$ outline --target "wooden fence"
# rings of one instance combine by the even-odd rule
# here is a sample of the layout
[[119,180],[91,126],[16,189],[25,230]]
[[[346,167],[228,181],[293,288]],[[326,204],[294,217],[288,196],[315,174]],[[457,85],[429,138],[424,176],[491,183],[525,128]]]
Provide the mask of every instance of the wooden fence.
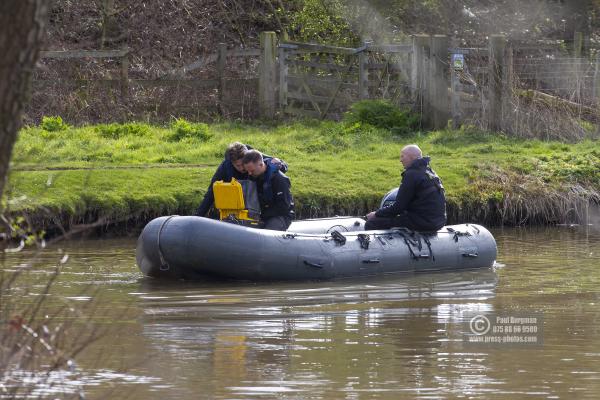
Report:
[[341,114],[352,102],[369,98],[388,98],[398,103],[411,104],[410,98],[410,46],[402,45],[376,46],[368,42],[356,49],[312,44],[285,42],[279,45],[279,107],[284,113],[321,118]]
[[[204,56],[190,64],[169,70],[154,78],[144,77],[131,68],[133,54],[128,49],[92,51],[42,51],[42,58],[52,60],[87,60],[85,71],[98,60],[113,60],[100,77],[64,76],[58,75],[46,80],[46,85],[69,84],[88,102],[94,102],[94,96],[82,93],[86,87],[99,86],[106,90],[117,90],[118,95],[101,99],[98,114],[106,110],[109,119],[115,119],[109,112],[122,106],[128,119],[152,111],[157,118],[204,110],[199,116],[217,113],[225,117],[246,118],[273,118],[278,115],[305,116],[317,118],[338,118],[353,102],[364,99],[387,99],[421,113],[423,127],[438,129],[448,125],[475,124],[491,130],[518,129],[509,125],[517,98],[521,105],[533,99],[574,111],[580,117],[596,122],[598,100],[600,93],[600,59],[581,58],[581,50],[568,54],[556,47],[546,48],[535,46],[531,48],[511,46],[504,36],[492,36],[487,47],[463,48],[453,46],[447,36],[415,35],[410,43],[382,45],[366,42],[356,48],[351,48],[277,40],[274,32],[262,32],[259,49],[228,49],[226,45],[219,45],[216,52]],[[46,101],[37,103],[37,109],[48,115],[48,104],[57,104]],[[44,77],[36,79],[40,92],[44,86]]]
[[[462,85],[458,68],[450,68],[452,54],[468,55],[469,49],[450,49],[447,36],[416,35],[408,44],[380,45],[365,43],[357,48],[346,48],[313,44],[284,42],[279,45],[279,108],[285,113],[320,118],[337,117],[353,102],[364,99],[388,99],[399,105],[409,106],[422,114],[423,127],[440,128],[446,127],[452,117],[456,125],[461,123],[462,116],[476,110],[480,115],[482,110],[481,92],[464,94],[468,90]],[[502,79],[489,81],[487,89],[492,102],[487,101],[489,121],[500,119],[503,88]],[[491,77],[504,73],[497,67],[502,64],[501,56],[497,55],[498,61],[493,58],[485,72]],[[498,51],[493,50],[492,55],[504,51],[501,46]],[[502,46],[502,40],[498,37],[498,44]]]
[[42,115],[61,115],[69,121],[88,122],[116,121],[130,119],[167,120],[172,116],[186,115],[192,118],[205,118],[218,114],[228,118],[255,118],[258,114],[258,100],[259,69],[266,64],[259,62],[262,49],[229,49],[224,45],[219,45],[217,51],[202,57],[190,64],[165,71],[154,78],[146,77],[131,68],[131,59],[135,57],[129,49],[115,50],[93,50],[47,51],[41,52],[43,68],[36,70],[32,102],[27,113],[30,120],[37,122]]

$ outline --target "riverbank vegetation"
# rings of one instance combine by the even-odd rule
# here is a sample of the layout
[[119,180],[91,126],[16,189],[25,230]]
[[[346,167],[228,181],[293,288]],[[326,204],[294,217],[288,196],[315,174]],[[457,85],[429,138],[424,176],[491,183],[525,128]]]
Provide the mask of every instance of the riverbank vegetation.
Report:
[[[45,120],[40,126],[24,128],[14,149],[7,204],[12,212],[24,213],[37,228],[102,221],[107,225],[120,221],[139,225],[156,216],[168,214],[193,214],[229,142],[239,140],[287,161],[299,218],[336,215],[362,215],[377,207],[382,196],[400,182],[399,150],[407,143],[417,143],[432,159],[432,166],[443,179],[447,193],[450,222],[470,221],[492,224],[567,223],[586,218],[587,205],[599,202],[600,186],[600,143],[591,139],[573,144],[511,138],[468,128],[430,132],[411,132],[384,125],[376,127],[357,118],[349,117],[343,122],[309,120],[276,124],[193,123],[180,119],[165,127],[136,123],[69,127],[57,118]],[[399,114],[398,119],[410,124],[410,118]]]

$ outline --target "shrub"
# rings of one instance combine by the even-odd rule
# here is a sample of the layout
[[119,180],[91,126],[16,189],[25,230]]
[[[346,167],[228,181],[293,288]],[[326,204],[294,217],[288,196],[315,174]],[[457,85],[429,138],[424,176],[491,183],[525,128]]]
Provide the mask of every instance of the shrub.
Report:
[[124,136],[147,136],[150,131],[148,126],[144,124],[135,123],[131,123],[121,124],[112,123],[110,124],[98,125],[95,129],[102,137],[110,139],[116,139],[120,138]]
[[338,0],[333,0],[325,2],[321,0],[305,0],[301,2],[284,2],[298,5],[290,7],[294,10],[286,12],[282,7],[277,9],[278,13],[282,13],[281,17],[289,21],[290,29],[293,39],[301,41],[332,42],[341,45],[351,46],[356,44],[360,40],[357,36],[344,15],[354,12],[351,5],[346,5],[344,1]]
[[347,139],[341,136],[315,136],[310,140],[306,141],[300,148],[307,153],[328,153],[337,152],[348,148],[349,144]]
[[419,116],[407,110],[403,110],[386,100],[363,100],[353,104],[348,112],[344,116],[344,120],[347,125],[366,124],[379,128],[387,129],[395,134],[402,135],[407,134],[415,130],[418,126],[419,120]]
[[197,139],[204,142],[209,140],[212,136],[212,134],[209,130],[208,124],[202,123],[192,123],[182,118],[178,118],[173,122],[172,126],[173,132],[169,135],[168,139],[171,141],[179,141],[185,138]]
[[45,131],[49,132],[62,131],[67,129],[70,127],[66,123],[65,124],[60,116],[42,116],[41,128]]
[[320,126],[322,134],[325,136],[345,136],[350,133],[353,133],[347,125],[343,124],[333,121],[323,121]]

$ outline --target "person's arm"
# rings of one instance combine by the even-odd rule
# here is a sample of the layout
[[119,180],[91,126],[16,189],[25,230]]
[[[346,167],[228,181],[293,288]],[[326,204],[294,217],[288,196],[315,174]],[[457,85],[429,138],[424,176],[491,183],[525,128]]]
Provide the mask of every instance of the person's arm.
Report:
[[278,160],[279,164],[279,169],[283,174],[287,173],[288,169],[288,164],[284,161],[280,159],[276,158],[272,158],[277,162]]
[[282,216],[289,216],[291,208],[293,207],[293,199],[290,188],[291,184],[289,179],[281,174],[276,174],[271,181],[273,196],[273,204],[263,217]]
[[225,179],[225,160],[219,166],[216,171],[211,180],[202,202],[196,211],[195,215],[204,217],[208,212],[214,203],[214,198],[213,185],[216,181]]
[[270,155],[263,154],[263,158],[266,160],[270,160],[270,161],[273,165],[277,165],[280,171],[285,174],[288,170],[288,164],[284,161],[278,158],[270,156]]
[[392,205],[381,208],[375,212],[375,217],[393,217],[400,214],[405,211],[412,198],[414,197],[417,181],[411,171],[407,171],[403,178],[397,194],[396,199]]

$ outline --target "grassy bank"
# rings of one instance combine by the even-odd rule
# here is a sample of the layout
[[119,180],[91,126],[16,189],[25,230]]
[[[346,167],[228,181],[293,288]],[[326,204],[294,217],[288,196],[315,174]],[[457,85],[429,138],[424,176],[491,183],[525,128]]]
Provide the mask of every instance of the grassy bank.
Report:
[[145,222],[152,217],[171,213],[190,214],[200,202],[215,168],[222,159],[224,150],[228,143],[239,140],[285,160],[290,164],[289,175],[300,218],[340,214],[360,215],[375,208],[383,194],[400,183],[399,151],[404,144],[417,143],[431,157],[433,167],[443,179],[446,188],[451,222],[468,221],[497,224],[572,222],[589,201],[598,202],[600,189],[600,142],[588,141],[575,144],[514,139],[467,129],[413,134],[402,137],[367,125],[309,121],[277,125],[195,124],[179,121],[169,127],[159,127],[142,124],[100,125],[75,128],[60,126],[33,127],[22,130],[14,151],[9,185],[8,204],[12,212],[24,212],[39,224],[51,224],[51,217],[65,224],[86,223],[104,217],[108,223],[120,220]]

